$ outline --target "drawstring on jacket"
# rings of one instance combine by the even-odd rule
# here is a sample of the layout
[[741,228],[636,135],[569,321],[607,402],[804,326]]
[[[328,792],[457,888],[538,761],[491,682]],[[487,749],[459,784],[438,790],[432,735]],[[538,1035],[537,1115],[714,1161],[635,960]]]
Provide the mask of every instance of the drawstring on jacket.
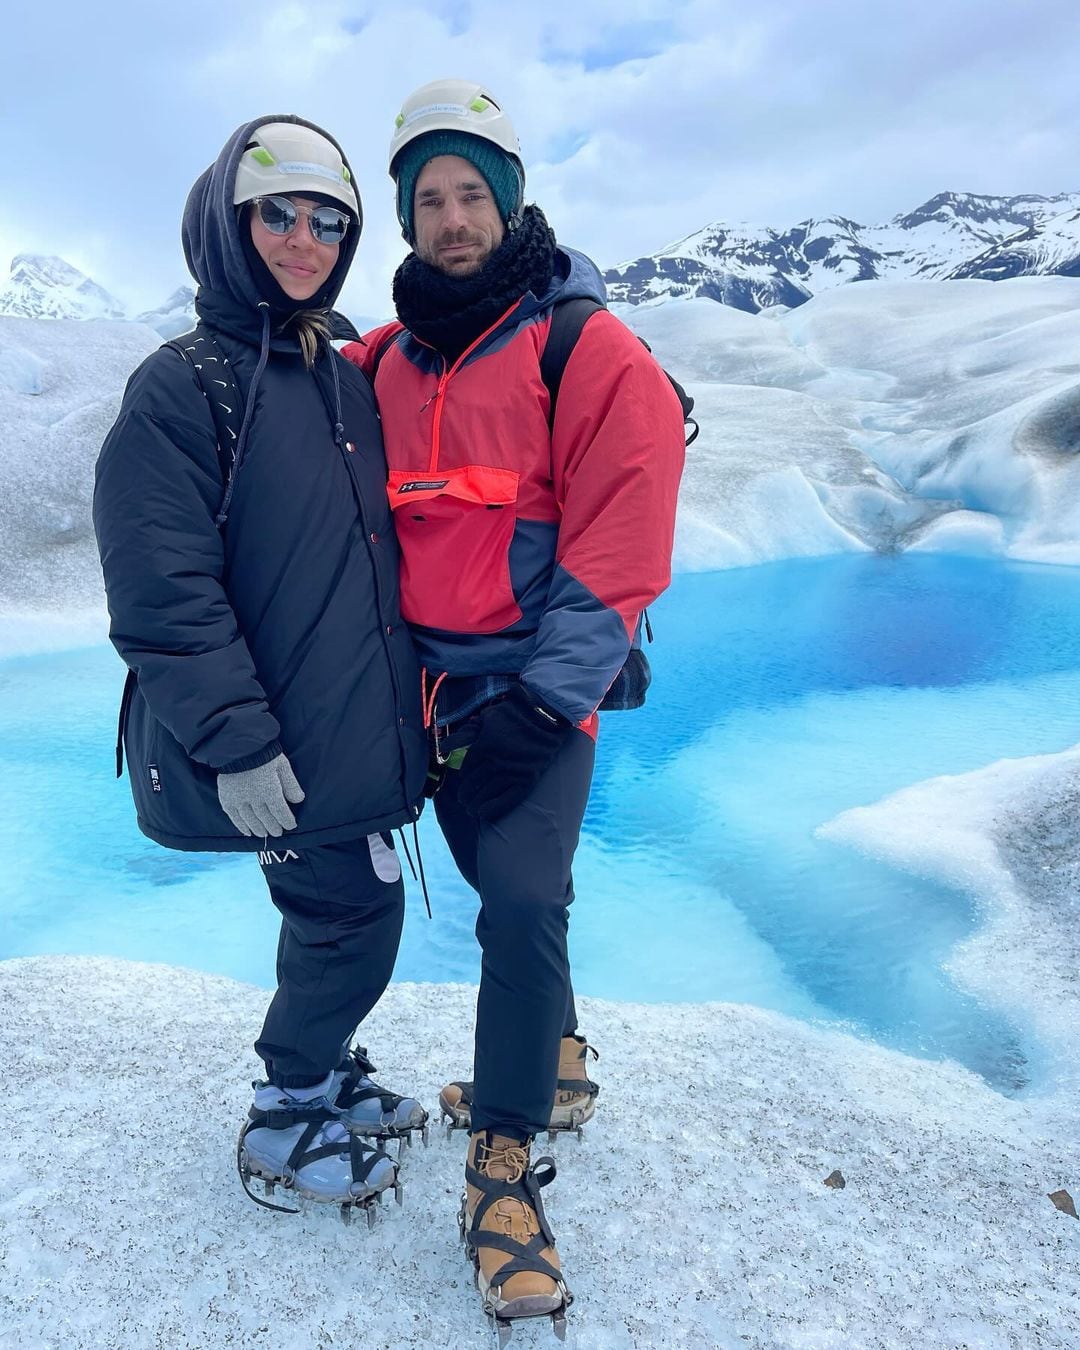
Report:
[[235,485],[239,472],[249,433],[254,410],[257,387],[267,364],[270,346],[270,305],[261,300],[257,306],[262,313],[262,333],[259,359],[247,395],[231,473],[220,509],[215,521],[219,529],[225,526]]
[[337,365],[336,354],[327,337],[324,341],[329,360],[334,390],[334,424],[333,431],[335,444],[340,448],[343,444],[344,438],[343,413],[342,408],[340,378]]
[[419,877],[417,871],[417,867],[414,863],[403,828],[398,827],[398,833],[413,879],[420,881],[426,909],[429,920],[433,918],[423,865],[417,825],[413,820],[412,825],[417,861],[419,865]]

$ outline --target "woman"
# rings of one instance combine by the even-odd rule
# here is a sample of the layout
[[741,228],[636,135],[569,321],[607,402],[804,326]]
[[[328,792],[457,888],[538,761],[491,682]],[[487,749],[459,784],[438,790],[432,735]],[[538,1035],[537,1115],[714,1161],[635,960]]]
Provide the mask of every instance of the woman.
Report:
[[[404,889],[389,830],[418,816],[426,759],[415,658],[398,610],[398,557],[385,490],[386,471],[375,401],[367,378],[330,348],[330,336],[350,335],[349,325],[331,312],[358,243],[363,214],[347,162],[331,136],[296,116],[261,117],[237,130],[189,194],[182,227],[185,256],[196,281],[202,343],[160,348],[133,374],[99,460],[93,510],[111,616],[111,638],[132,673],[123,736],[140,829],[171,849],[257,852],[274,903],[282,914],[277,989],[255,1049],[268,1068],[241,1136],[241,1171],[316,1199],[363,1206],[396,1181],[396,1168],[379,1141],[422,1129],[427,1116],[418,1103],[372,1085],[364,1051],[347,1053],[348,1042],[389,982],[400,938]],[[228,362],[244,402],[238,438],[222,461],[195,359],[212,351]]]

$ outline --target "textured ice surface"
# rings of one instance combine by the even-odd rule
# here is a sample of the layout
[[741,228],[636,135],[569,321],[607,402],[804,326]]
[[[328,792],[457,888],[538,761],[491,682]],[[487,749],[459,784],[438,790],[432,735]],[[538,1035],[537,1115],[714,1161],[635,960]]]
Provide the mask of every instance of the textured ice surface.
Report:
[[[1080,1275],[1075,1256],[1080,1224],[1052,1206],[1047,1194],[1080,1178],[1073,1096],[1008,1101],[953,1064],[928,1064],[772,1013],[730,1005],[648,1007],[582,1000],[582,1025],[602,1050],[600,1106],[583,1145],[565,1139],[554,1148],[560,1172],[544,1199],[576,1301],[570,1315],[576,1345],[594,1350],[836,1348],[900,1350],[911,1346],[1059,1350],[1074,1346]],[[487,1347],[492,1343],[455,1228],[465,1140],[460,1136],[405,1155],[405,1207],[388,1206],[375,1230],[342,1226],[332,1207],[297,1218],[267,1213],[244,1198],[234,1172],[235,1140],[257,1067],[249,1049],[265,1009],[265,991],[173,968],[82,958],[40,958],[0,964],[0,1008],[6,1040],[5,1152],[0,1175],[6,1337],[15,1345],[62,1345],[68,1350],[208,1350],[221,1346]],[[363,1028],[382,1080],[433,1104],[440,1084],[469,1070],[474,991],[463,986],[395,985]],[[551,1328],[545,1322],[513,1333],[520,1350],[551,1350]],[[836,1168],[848,1182],[840,1191],[822,1184]]]
[[[792,557],[913,547],[1062,563],[1080,560],[1080,279],[1034,276],[1002,282],[863,282],[826,293],[786,314],[756,316],[702,299],[618,308],[697,398],[701,435],[689,452],[677,533],[676,567],[705,570]],[[111,323],[0,318],[0,610],[69,609],[100,603],[100,583],[89,518],[93,463],[130,371],[160,340],[148,327]]]
[[36,610],[65,611],[102,607],[102,587],[90,516],[94,465],[102,441],[116,415],[124,385],[133,368],[161,341],[156,332],[136,324],[105,321],[69,321],[0,317],[0,609],[5,613]]
[[688,570],[863,548],[900,549],[912,546],[1058,563],[1080,563],[1080,279],[1035,276],[1003,282],[865,282],[832,290],[781,316],[748,315],[702,299],[617,310],[653,347],[658,357],[698,398],[701,435],[689,452],[678,535],[677,564]]
[[[974,992],[991,991],[995,1002],[1009,1008],[1044,1043],[1048,1079],[1076,1102],[1080,1093],[1080,1020],[1077,961],[1080,940],[1080,746],[1060,754],[999,761],[970,774],[927,780],[872,805],[844,812],[819,830],[821,836],[850,844],[880,860],[970,893],[984,918],[976,934],[955,951],[947,966],[954,979]],[[1074,1120],[1071,1133],[1079,1144]]]

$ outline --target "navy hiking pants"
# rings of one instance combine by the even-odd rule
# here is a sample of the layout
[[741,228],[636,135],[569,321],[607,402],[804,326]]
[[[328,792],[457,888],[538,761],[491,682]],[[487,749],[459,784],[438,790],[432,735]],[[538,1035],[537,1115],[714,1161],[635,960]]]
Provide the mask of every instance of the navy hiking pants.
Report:
[[255,1048],[267,1067],[268,1078],[279,1087],[306,1087],[319,1082],[342,1061],[343,1048],[382,995],[391,977],[399,946],[404,912],[404,891],[400,865],[389,834],[376,834],[346,842],[295,850],[289,847],[287,834],[258,856],[274,903],[282,916],[277,959],[277,988]]
[[[524,1138],[547,1129],[555,1096],[560,1038],[577,1030],[567,948],[568,908],[574,897],[571,869],[592,779],[596,744],[580,731],[571,736],[526,800],[495,823],[481,822],[464,810],[456,795],[457,771],[448,769],[434,800],[437,818],[461,875],[480,896],[476,935],[482,950],[481,979],[476,1016],[472,1126]],[[475,738],[474,718],[444,740],[447,751]]]

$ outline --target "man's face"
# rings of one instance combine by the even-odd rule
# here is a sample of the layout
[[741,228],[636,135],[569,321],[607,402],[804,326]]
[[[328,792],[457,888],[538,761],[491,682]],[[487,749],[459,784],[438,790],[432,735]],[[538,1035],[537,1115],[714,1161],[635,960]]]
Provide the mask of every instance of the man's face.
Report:
[[435,157],[425,165],[417,180],[414,196],[415,251],[422,260],[451,276],[467,276],[476,272],[502,241],[505,231],[492,191],[481,173],[467,159],[450,155]]
[[[319,293],[328,279],[338,259],[340,245],[322,243],[316,240],[311,232],[308,216],[300,209],[297,227],[287,235],[273,234],[261,221],[257,208],[250,211],[251,237],[257,252],[286,295],[296,301],[308,300]],[[320,203],[312,199],[290,194],[288,199],[299,208],[315,209]]]

